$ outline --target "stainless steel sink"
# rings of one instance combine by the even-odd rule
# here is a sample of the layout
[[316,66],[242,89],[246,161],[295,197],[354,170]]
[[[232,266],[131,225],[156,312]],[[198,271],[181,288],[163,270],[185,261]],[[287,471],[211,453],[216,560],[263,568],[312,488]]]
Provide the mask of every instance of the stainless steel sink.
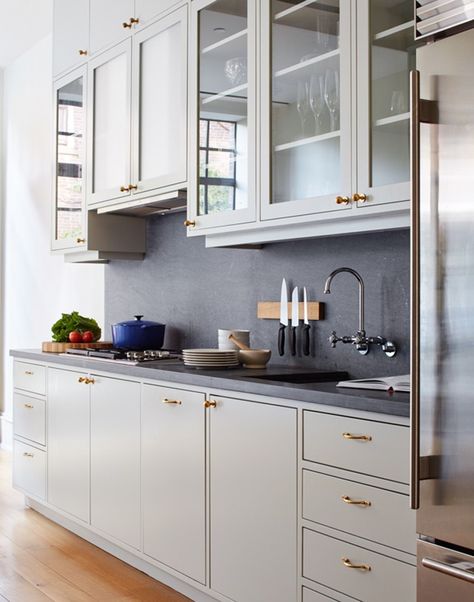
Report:
[[289,373],[271,374],[255,375],[249,374],[246,378],[285,383],[298,384],[308,384],[329,382],[345,380],[349,379],[349,373],[342,371],[324,372],[301,372]]

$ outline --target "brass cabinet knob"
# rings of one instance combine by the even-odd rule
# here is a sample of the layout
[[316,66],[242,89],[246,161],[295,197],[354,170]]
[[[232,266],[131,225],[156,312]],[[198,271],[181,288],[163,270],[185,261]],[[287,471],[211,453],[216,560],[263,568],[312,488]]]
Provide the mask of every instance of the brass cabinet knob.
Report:
[[34,456],[34,454],[29,452],[24,452],[23,455],[24,457],[33,458]]
[[95,384],[95,379],[93,378],[86,378],[85,380],[85,384]]
[[343,204],[344,205],[348,205],[351,203],[351,199],[347,196],[337,196],[336,199],[336,203],[339,205]]
[[81,383],[86,383],[87,379],[86,377],[82,377],[82,376],[78,378],[78,382]]
[[167,404],[177,405],[181,405],[182,403],[182,401],[180,400],[176,400],[165,398],[163,400],[162,398],[162,403]]
[[214,400],[206,400],[203,405],[204,405],[205,408],[216,408],[217,404],[218,403]]
[[120,192],[130,192],[130,186],[121,186],[120,188]]
[[137,190],[138,188],[138,186],[136,185],[130,184],[129,187],[130,190]]
[[196,226],[196,222],[194,220],[190,220],[186,219],[184,222],[184,226],[189,227],[194,227]]
[[353,202],[364,202],[368,201],[368,196],[364,193],[354,193],[352,197]]
[[356,435],[351,433],[345,432],[346,433],[342,433],[342,437],[347,440],[354,440],[359,441],[368,442],[372,441],[372,436],[368,435]]
[[341,498],[343,502],[350,505],[354,505],[366,507],[370,507],[371,506],[371,502],[367,500],[354,500],[349,497],[350,496],[346,496],[342,495]]
[[123,28],[132,28],[133,25],[139,23],[139,19],[137,18],[131,17],[128,22],[123,22],[122,25]]
[[83,49],[79,49],[78,52],[80,56],[87,56],[88,52],[88,51]]
[[25,375],[33,375],[34,373],[33,371],[27,370],[25,371]]
[[356,564],[351,562],[349,558],[343,557],[341,559],[343,563],[347,568],[356,569],[364,571],[371,571],[371,566],[367,564]]
[[87,239],[83,238],[78,237],[76,240],[77,245],[78,244],[82,244],[86,242],[86,240]]
[[34,405],[30,403],[24,403],[24,407],[28,409],[33,409],[34,407]]

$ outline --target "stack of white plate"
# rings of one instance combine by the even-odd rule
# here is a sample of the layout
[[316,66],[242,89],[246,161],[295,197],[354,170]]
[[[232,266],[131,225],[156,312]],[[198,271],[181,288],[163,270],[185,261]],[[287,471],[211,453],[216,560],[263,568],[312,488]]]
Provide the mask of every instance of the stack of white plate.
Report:
[[184,365],[197,368],[218,368],[237,367],[239,364],[239,360],[238,351],[234,350],[206,349],[185,349],[183,352]]

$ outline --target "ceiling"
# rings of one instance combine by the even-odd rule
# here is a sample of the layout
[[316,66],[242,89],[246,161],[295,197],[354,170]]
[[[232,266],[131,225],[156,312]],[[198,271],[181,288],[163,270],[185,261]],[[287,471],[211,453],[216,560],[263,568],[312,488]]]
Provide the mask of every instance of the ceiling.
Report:
[[52,12],[53,0],[0,0],[0,41],[0,68],[6,67],[16,58],[26,51],[51,32],[52,28]]

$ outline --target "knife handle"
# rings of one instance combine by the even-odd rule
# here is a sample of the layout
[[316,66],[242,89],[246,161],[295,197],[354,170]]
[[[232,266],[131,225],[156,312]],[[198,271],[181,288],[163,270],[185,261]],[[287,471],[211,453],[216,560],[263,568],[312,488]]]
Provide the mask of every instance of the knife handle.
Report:
[[285,352],[285,330],[286,326],[282,324],[281,323],[278,333],[278,351],[280,356],[283,356]]
[[291,355],[294,356],[296,355],[296,327],[292,326],[290,332],[291,340],[290,345],[291,351]]
[[309,356],[310,354],[310,325],[308,324],[304,324],[303,327],[303,352],[305,356]]

